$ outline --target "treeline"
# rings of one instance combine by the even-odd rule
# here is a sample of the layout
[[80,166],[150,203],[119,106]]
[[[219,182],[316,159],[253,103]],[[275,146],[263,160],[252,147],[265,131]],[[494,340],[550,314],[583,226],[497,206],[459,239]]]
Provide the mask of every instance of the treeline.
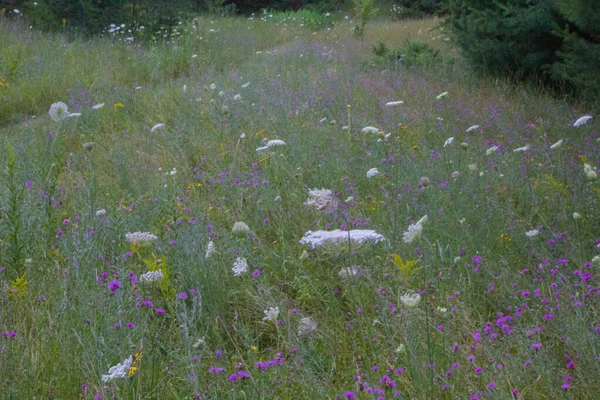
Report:
[[600,0],[511,0],[493,1],[471,0],[448,0],[449,22],[453,29],[455,39],[462,49],[464,54],[474,67],[483,72],[510,77],[519,80],[533,80],[556,89],[597,99],[600,88]]

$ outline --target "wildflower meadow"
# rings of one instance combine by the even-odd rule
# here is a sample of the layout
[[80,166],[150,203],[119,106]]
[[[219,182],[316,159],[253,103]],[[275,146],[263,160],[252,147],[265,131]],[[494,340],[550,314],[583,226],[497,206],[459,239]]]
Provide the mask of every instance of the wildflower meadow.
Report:
[[[374,19],[362,25],[363,35],[356,38],[356,17],[344,12],[309,17],[267,12],[247,17],[197,17],[143,42],[135,30],[115,24],[94,39],[36,31],[17,17],[0,19],[0,399],[598,399],[600,391],[600,210],[598,103],[548,94],[542,89],[474,75],[440,19],[403,20]],[[436,55],[431,63],[410,54],[416,41]],[[385,59],[374,54],[378,41],[398,53]]]

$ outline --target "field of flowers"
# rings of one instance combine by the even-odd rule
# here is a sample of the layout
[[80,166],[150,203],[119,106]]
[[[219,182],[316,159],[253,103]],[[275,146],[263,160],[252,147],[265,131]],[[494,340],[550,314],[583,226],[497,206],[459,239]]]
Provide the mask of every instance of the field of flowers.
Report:
[[[596,399],[600,390],[600,204],[597,105],[548,97],[539,91],[474,77],[447,35],[435,28],[437,21],[372,22],[361,40],[352,36],[352,18],[337,14],[333,22],[310,24],[311,19],[263,15],[254,18],[220,19],[184,23],[151,44],[142,45],[123,28],[111,27],[104,37],[88,41],[39,33],[22,23],[0,19],[0,399]],[[455,61],[425,68],[398,63],[384,66],[373,62],[372,46],[379,40],[395,47],[415,37]]]

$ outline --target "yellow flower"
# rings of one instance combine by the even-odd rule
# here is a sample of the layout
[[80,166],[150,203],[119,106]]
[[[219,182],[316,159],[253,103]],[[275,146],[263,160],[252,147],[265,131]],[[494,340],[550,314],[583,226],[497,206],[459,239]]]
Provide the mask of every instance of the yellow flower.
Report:
[[416,260],[407,260],[405,263],[402,259],[398,254],[392,254],[392,262],[400,269],[403,279],[406,280],[418,272],[421,268],[416,266],[419,261],[415,259]]
[[123,108],[125,106],[121,103],[116,103],[115,102],[114,107],[115,112],[118,111],[119,108]]
[[20,277],[19,277],[13,281],[10,282],[10,294],[14,296],[22,296],[27,294],[28,292],[28,282],[26,279],[26,273],[25,273]]

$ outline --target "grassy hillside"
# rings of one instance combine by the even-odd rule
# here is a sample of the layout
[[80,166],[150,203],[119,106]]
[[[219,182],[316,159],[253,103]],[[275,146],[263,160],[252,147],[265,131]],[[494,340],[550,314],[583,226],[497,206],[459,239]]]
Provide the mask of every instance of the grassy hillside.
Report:
[[[109,36],[88,41],[34,32],[22,24],[0,18],[0,204],[0,398],[81,399],[307,399],[379,398],[434,399],[593,399],[600,389],[599,232],[598,138],[596,117],[576,127],[579,117],[597,114],[597,105],[564,101],[505,83],[477,80],[433,20],[369,23],[364,40],[353,39],[351,18],[320,26],[290,15],[249,19],[200,20],[197,28],[183,24],[161,42],[146,46]],[[410,38],[438,50],[445,61],[428,66],[376,61],[371,50],[378,40],[396,49]],[[359,232],[316,248],[300,242],[308,231],[373,230],[370,241],[356,242]],[[48,114],[55,102],[66,103],[66,116]]]

